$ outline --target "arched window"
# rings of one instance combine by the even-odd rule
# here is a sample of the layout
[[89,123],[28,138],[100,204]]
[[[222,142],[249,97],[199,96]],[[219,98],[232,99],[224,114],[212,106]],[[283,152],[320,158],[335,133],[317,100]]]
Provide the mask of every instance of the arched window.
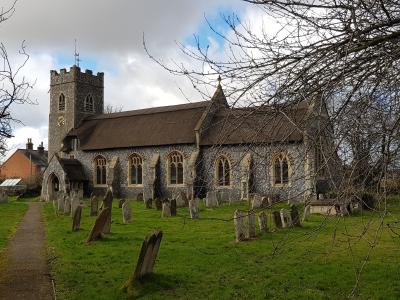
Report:
[[65,98],[64,94],[62,94],[59,96],[59,100],[58,107],[59,111],[64,111],[65,109]]
[[97,156],[95,159],[95,172],[96,170],[95,179],[95,184],[98,185],[104,185],[106,184],[107,172],[107,163],[106,159],[102,156]]
[[141,156],[135,153],[129,157],[129,184],[132,185],[142,185],[143,183],[143,160]]
[[281,155],[277,156],[273,162],[273,167],[274,175],[273,173],[274,180],[274,184],[279,185],[285,185],[289,183],[289,162],[287,156],[280,154]]
[[169,154],[168,158],[169,178],[169,184],[173,185],[178,184],[183,184],[183,156],[180,152],[176,151],[174,151]]
[[94,108],[94,105],[93,98],[89,93],[85,99],[84,106],[84,110],[87,112],[93,112]]
[[231,168],[230,167],[230,163],[227,157],[223,156],[222,156],[217,159],[216,164],[216,173],[217,185],[220,186],[230,186],[230,172]]

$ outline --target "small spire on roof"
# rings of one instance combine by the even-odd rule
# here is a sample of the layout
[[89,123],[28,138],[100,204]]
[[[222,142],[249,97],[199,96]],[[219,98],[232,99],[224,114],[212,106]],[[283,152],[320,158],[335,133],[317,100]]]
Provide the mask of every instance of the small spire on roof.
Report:
[[222,80],[220,75],[219,74],[217,81],[218,79],[218,84],[220,85]]

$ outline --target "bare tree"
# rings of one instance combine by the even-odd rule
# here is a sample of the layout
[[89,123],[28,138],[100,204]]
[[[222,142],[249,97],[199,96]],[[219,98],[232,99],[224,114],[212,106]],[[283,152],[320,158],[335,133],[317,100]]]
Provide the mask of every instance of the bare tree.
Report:
[[113,113],[122,112],[123,110],[123,106],[119,106],[119,107],[108,104],[107,103],[104,109],[104,113],[107,114],[109,114]]
[[[0,153],[3,154],[7,147],[6,143],[8,138],[12,137],[12,129],[13,123],[20,123],[20,121],[15,119],[12,114],[11,111],[12,106],[17,104],[32,103],[29,96],[29,92],[33,87],[21,73],[29,58],[29,56],[26,51],[25,44],[22,43],[19,53],[23,58],[22,62],[18,65],[13,64],[7,51],[4,41],[0,41],[0,58],[1,62],[0,69]],[[0,13],[0,25],[8,20],[13,14],[15,11],[16,0],[10,7],[5,9],[3,8]]]

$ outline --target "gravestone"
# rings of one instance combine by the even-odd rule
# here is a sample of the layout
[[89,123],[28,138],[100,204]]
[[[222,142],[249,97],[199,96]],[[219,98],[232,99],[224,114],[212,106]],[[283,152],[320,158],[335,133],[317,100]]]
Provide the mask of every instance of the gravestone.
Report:
[[143,201],[144,197],[143,198],[143,193],[138,193],[136,199],[139,201]]
[[132,210],[130,205],[129,202],[125,202],[122,204],[122,208],[123,222],[125,224],[131,223],[132,214]]
[[79,197],[78,199],[77,194],[74,194],[73,198],[72,196],[71,207],[71,217],[73,217],[74,219],[75,212],[78,207],[80,204]]
[[209,208],[217,207],[219,205],[217,196],[217,192],[215,191],[209,191],[206,196],[205,203],[206,207]]
[[270,207],[269,206],[269,202],[268,197],[262,197],[261,201],[262,203],[261,207],[264,208]]
[[168,200],[162,203],[162,217],[170,217],[171,215],[171,213],[170,204]]
[[251,204],[252,209],[262,208],[262,197],[260,195],[256,194],[253,197]]
[[282,225],[283,228],[287,228],[292,226],[292,223],[289,212],[285,209],[284,208],[280,210],[280,213]]
[[147,209],[151,209],[152,207],[152,200],[153,199],[149,198],[145,201],[145,205]]
[[180,191],[179,195],[180,196],[176,197],[177,205],[179,207],[188,207],[188,201],[189,201],[187,197],[187,195],[184,191]]
[[69,215],[71,211],[71,206],[70,197],[68,195],[64,195],[64,213],[65,215]]
[[278,211],[274,211],[273,213],[273,217],[276,229],[277,228],[282,228],[282,223],[280,213]]
[[267,222],[266,215],[264,211],[263,211],[259,213],[258,216],[259,227],[261,232],[268,232]]
[[245,237],[243,225],[243,213],[238,210],[236,210],[234,214],[234,220],[235,232],[235,236],[236,242],[244,241]]
[[255,217],[255,214],[253,210],[250,210],[248,213],[248,238],[252,238],[256,237]]
[[98,214],[98,201],[97,197],[93,195],[91,198],[90,203],[90,208],[91,206],[90,212],[90,216],[97,216]]
[[144,239],[138,259],[134,273],[130,281],[133,283],[136,281],[141,279],[145,275],[153,273],[153,270],[160,246],[163,235],[163,231],[159,230],[151,234],[150,234]]
[[57,211],[64,211],[64,195],[61,193],[60,192],[57,198]]
[[171,216],[176,216],[177,214],[177,204],[175,199],[172,199],[170,202],[170,208]]
[[162,200],[160,198],[156,198],[155,201],[157,211],[158,210],[162,210]]
[[8,196],[5,190],[6,189],[1,189],[0,192],[0,203],[4,204],[8,203]]
[[309,204],[305,206],[303,216],[303,222],[308,220],[310,215],[311,205]]
[[80,228],[81,218],[82,210],[83,206],[82,205],[78,205],[78,206],[75,210],[74,214],[72,227],[72,231],[78,231]]
[[193,200],[189,200],[189,210],[191,219],[195,219],[199,218],[199,216],[198,201],[195,199],[191,199]]
[[108,218],[106,221],[103,229],[103,233],[107,234],[111,232],[112,214],[112,210],[113,194],[112,189],[109,188],[106,193],[105,197],[103,200],[103,210],[108,208],[109,210],[110,208],[110,213],[108,216],[107,214]]
[[125,199],[120,199],[119,202],[119,208],[123,208],[122,207],[125,202]]
[[301,226],[300,220],[300,216],[297,209],[296,205],[292,204],[290,208],[290,214],[293,225],[299,227]]
[[96,219],[95,223],[88,237],[86,242],[89,243],[93,241],[97,240],[100,238],[104,228],[107,221],[107,220],[111,218],[111,208],[106,208],[101,211],[99,215]]

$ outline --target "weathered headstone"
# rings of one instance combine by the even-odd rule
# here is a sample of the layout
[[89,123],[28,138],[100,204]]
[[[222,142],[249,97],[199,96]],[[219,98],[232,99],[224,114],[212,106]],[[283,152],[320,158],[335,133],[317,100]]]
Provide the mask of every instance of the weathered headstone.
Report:
[[160,198],[156,198],[155,201],[157,211],[158,210],[162,210],[162,200]]
[[255,217],[255,214],[253,210],[250,210],[248,213],[248,238],[252,238],[256,237]]
[[71,215],[74,219],[75,212],[78,207],[80,204],[79,197],[78,199],[77,194],[73,194],[75,195],[72,197],[71,206]]
[[126,200],[124,199],[120,199],[119,202],[119,208],[123,208],[122,207]]
[[72,231],[76,231],[80,229],[81,218],[82,210],[83,206],[82,205],[78,205],[78,206],[75,210],[74,214],[72,227]]
[[60,192],[57,198],[57,211],[64,211],[64,195],[61,193]]
[[289,212],[285,209],[284,208],[280,210],[280,213],[282,225],[283,228],[291,227],[292,225],[292,223]]
[[207,192],[205,203],[206,207],[210,208],[217,207],[219,205],[217,196],[217,192],[215,191],[211,191]]
[[162,204],[162,217],[169,217],[171,216],[171,212],[170,205],[169,201],[164,201]]
[[149,198],[145,201],[145,205],[147,209],[151,209],[152,207],[152,200],[153,199]]
[[182,191],[180,191],[180,195],[181,203],[177,204],[179,207],[187,207],[188,205],[188,200],[189,202],[186,192]]
[[88,243],[89,243],[96,240],[100,238],[107,220],[110,218],[111,214],[111,208],[106,208],[101,211],[99,215],[96,219],[95,223],[88,237],[87,242]]
[[132,210],[130,205],[129,202],[124,202],[122,205],[123,224],[127,224],[131,222],[132,214]]
[[243,225],[243,213],[238,210],[236,210],[234,214],[235,235],[236,242],[244,241],[245,237]]
[[251,204],[252,209],[254,209],[261,208],[262,206],[262,197],[260,195],[256,194],[253,197]]
[[149,235],[144,239],[133,276],[131,279],[132,283],[136,281],[141,279],[145,275],[153,273],[154,265],[157,257],[161,242],[163,234],[164,233],[160,230]]
[[71,206],[70,197],[68,195],[64,195],[64,213],[65,215],[69,215],[71,211]]
[[280,213],[278,211],[274,211],[273,213],[273,217],[276,229],[277,228],[282,228],[282,223]]
[[4,190],[6,189],[1,189],[0,192],[0,203],[4,203],[2,204],[8,203],[8,196],[6,191]]
[[139,201],[143,201],[144,197],[143,198],[143,193],[138,193],[136,199]]
[[171,201],[170,199],[170,206],[171,216],[176,216],[177,214],[177,206],[176,199],[172,199]]
[[90,203],[90,208],[91,206],[90,212],[90,216],[97,216],[98,214],[98,201],[97,197],[93,195],[91,198]]
[[303,222],[308,220],[310,215],[311,205],[309,204],[305,206],[303,216]]
[[296,205],[292,204],[290,208],[290,214],[293,225],[299,227],[301,226],[300,220],[300,216],[297,209]]
[[189,210],[191,219],[195,219],[199,218],[199,214],[198,203],[196,199],[191,199],[193,200],[189,200]]
[[103,200],[103,210],[108,208],[110,209],[110,213],[108,216],[108,218],[104,224],[103,233],[107,234],[111,232],[112,214],[112,208],[113,194],[112,189],[109,188],[106,193],[105,197]]
[[263,211],[259,213],[258,216],[259,227],[261,232],[268,232],[267,221],[266,215],[264,211]]

